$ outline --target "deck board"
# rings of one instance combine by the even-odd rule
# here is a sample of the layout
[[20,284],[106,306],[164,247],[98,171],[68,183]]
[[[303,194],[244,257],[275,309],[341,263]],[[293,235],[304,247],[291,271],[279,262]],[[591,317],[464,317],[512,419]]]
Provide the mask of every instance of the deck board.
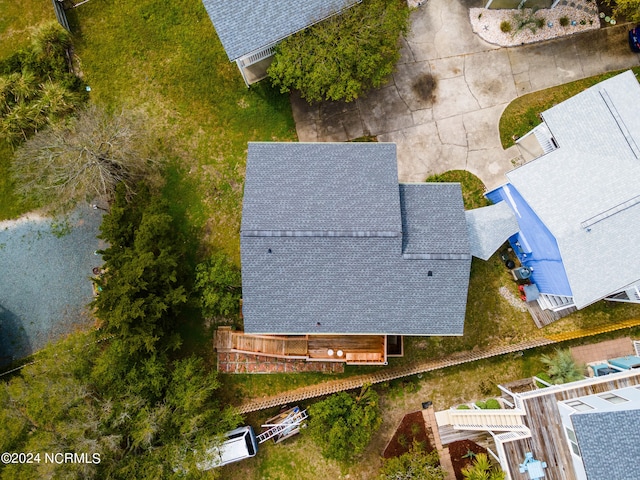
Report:
[[[233,331],[229,328],[221,327],[216,332],[214,338],[215,349],[219,352],[233,352],[252,353],[280,358],[303,358],[316,361],[334,361],[352,363],[382,363],[386,362],[385,339],[384,335],[324,335],[290,336],[254,335],[241,332]],[[338,351],[342,351],[342,357],[338,356]],[[330,350],[333,354],[329,355]]]

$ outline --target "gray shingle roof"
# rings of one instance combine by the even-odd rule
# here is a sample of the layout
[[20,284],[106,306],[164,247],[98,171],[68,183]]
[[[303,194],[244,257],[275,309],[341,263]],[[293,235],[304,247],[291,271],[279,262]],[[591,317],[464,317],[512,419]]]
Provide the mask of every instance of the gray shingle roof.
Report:
[[406,258],[425,258],[425,255],[440,259],[457,257],[468,258],[470,247],[465,225],[464,208],[460,184],[456,183],[433,183],[429,184],[400,184],[400,198],[403,227],[403,253]]
[[294,143],[253,143],[249,143],[245,185],[245,196],[243,206],[242,230],[244,235],[260,232],[333,232],[337,234],[374,234],[387,233],[393,236],[400,235],[402,228],[399,212],[399,196],[394,144],[357,143],[339,144],[328,143],[316,144]]
[[[246,332],[273,334],[366,334],[461,335],[463,329],[470,262],[461,196],[456,185],[398,185],[395,145],[358,143],[346,144],[251,144],[248,153],[241,237],[244,324]],[[459,253],[459,259],[404,259],[402,248],[402,224],[408,226],[410,248],[420,253]],[[403,191],[403,213],[409,217],[428,204],[429,214],[420,219],[402,218],[399,190]],[[430,237],[432,242],[419,238],[421,233]],[[434,215],[440,209],[449,215]],[[463,239],[450,238],[458,233]],[[370,232],[365,237],[357,232]],[[429,201],[421,198],[421,191]]]
[[245,0],[203,0],[203,3],[230,60],[235,60],[259,49],[273,44],[362,0]]
[[471,254],[476,257],[487,261],[505,241],[519,231],[519,226],[517,221],[513,212],[505,201],[496,204],[471,210],[465,212],[466,219],[471,248]]
[[640,280],[640,257],[629,254],[629,247],[640,244],[640,159],[636,155],[635,146],[640,145],[640,115],[636,112],[640,101],[640,87],[633,73],[629,71],[602,82],[573,97],[543,113],[544,119],[559,145],[558,149],[507,174],[509,179],[557,240],[576,306],[581,308]]
[[631,410],[599,412],[575,414],[571,417],[574,427],[586,473],[589,480],[638,480],[638,460],[640,456],[640,408]]

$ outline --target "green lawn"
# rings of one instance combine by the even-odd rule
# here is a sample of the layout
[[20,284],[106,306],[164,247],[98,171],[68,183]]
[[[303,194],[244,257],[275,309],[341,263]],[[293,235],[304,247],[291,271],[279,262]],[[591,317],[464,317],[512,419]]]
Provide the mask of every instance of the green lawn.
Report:
[[[521,137],[541,122],[539,116],[542,112],[594,85],[621,72],[616,71],[572,82],[525,95],[516,99],[507,106],[500,119],[499,128],[502,145],[505,149],[515,144],[513,137]],[[632,69],[637,76],[640,72],[640,67],[636,67]]]
[[[50,0],[26,0],[22,1],[8,0],[0,0],[0,59],[4,59],[21,48],[29,45],[31,34],[40,24],[55,20],[54,10]],[[13,150],[4,141],[0,140],[0,220],[14,218],[28,210],[28,206],[20,204],[19,199],[14,192],[14,185],[10,178],[10,166],[13,156]]]
[[26,0],[22,1],[10,0],[0,0],[0,58],[5,58],[19,49],[29,44],[29,38],[35,27],[44,22],[55,20],[55,16],[51,0]]
[[91,86],[91,100],[115,110],[125,108],[139,110],[148,117],[147,125],[156,139],[157,151],[171,163],[165,195],[186,214],[188,224],[185,228],[195,229],[202,238],[205,248],[223,249],[239,264],[239,231],[246,150],[248,141],[297,140],[288,98],[271,89],[266,83],[247,89],[235,65],[229,62],[200,0],[178,0],[168,3],[155,0],[126,0],[119,2],[89,2],[70,13],[77,51],[86,82]]

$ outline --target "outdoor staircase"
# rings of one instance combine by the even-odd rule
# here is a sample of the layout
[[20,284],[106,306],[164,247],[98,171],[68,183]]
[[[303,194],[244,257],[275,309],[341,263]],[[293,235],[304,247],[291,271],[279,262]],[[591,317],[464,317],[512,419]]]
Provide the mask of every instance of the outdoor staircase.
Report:
[[556,295],[548,294],[540,294],[537,300],[538,303],[542,309],[557,311],[576,306],[574,305],[573,297],[567,296]]
[[533,132],[545,155],[553,151],[558,148],[556,144],[550,131],[544,122],[534,129]]
[[458,410],[453,409],[437,412],[436,417],[439,425],[449,425],[458,430],[486,431],[491,432],[517,432],[526,434],[530,431],[523,421],[525,414],[524,410],[516,409],[482,410]]
[[606,300],[619,302],[632,303],[640,303],[640,290],[638,285],[634,285],[624,290],[606,297]]

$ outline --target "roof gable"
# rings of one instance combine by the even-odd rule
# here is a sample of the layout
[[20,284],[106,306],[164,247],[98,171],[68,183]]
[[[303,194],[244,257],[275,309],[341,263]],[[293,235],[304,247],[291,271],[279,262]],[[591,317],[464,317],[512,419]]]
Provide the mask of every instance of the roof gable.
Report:
[[361,1],[361,0],[257,0],[250,1],[241,0],[203,0],[204,5],[217,33],[230,60],[234,60],[260,49],[271,45],[301,30]]

